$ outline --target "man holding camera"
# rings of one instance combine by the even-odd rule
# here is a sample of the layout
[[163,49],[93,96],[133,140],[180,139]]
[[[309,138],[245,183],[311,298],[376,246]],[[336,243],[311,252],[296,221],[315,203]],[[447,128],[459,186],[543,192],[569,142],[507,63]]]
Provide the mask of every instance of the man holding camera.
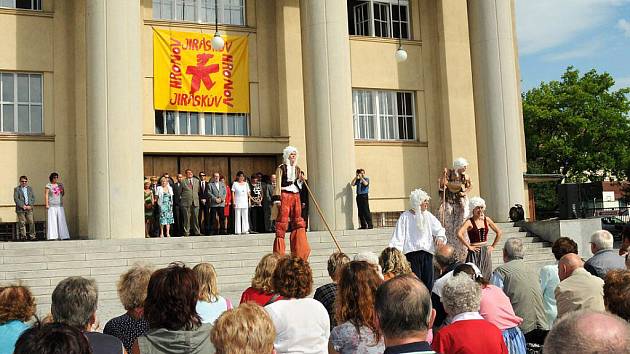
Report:
[[365,176],[365,169],[357,169],[356,174],[351,183],[352,186],[356,186],[357,190],[356,200],[357,204],[359,221],[360,221],[360,225],[359,229],[372,229],[373,227],[370,209],[369,208],[368,194],[369,190],[369,178]]

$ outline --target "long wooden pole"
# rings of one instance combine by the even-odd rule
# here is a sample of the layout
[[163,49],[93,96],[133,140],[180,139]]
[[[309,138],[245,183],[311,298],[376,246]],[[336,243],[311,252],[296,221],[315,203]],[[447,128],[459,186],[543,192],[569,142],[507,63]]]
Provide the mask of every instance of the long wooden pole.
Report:
[[327,222],[319,205],[306,180],[303,180],[304,185],[305,185],[309,195],[311,199],[315,205],[319,215],[323,221],[339,252],[342,252],[341,248],[336,238],[332,232],[330,227]]

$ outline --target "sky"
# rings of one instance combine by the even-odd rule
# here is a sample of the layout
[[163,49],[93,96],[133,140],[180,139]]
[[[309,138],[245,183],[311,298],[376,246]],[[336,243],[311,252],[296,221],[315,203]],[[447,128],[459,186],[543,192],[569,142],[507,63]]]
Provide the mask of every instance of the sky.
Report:
[[613,89],[630,87],[630,0],[516,0],[516,19],[519,56],[523,91],[536,87],[543,81],[559,80],[568,66],[573,65],[582,73],[594,69],[611,74],[616,83]]

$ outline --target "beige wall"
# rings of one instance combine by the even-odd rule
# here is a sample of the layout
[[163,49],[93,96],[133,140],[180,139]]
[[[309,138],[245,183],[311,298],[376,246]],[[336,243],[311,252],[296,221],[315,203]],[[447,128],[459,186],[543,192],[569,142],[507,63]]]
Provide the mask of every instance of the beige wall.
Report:
[[[435,201],[431,207],[437,208],[437,178],[442,168],[450,164],[453,158],[462,155],[470,161],[473,180],[477,178],[474,106],[472,92],[470,55],[465,0],[410,0],[412,39],[402,42],[410,57],[402,64],[393,60],[398,40],[352,36],[350,40],[351,80],[353,88],[413,91],[415,98],[417,142],[354,142],[356,165],[365,169],[372,180],[371,195],[373,212],[404,210],[409,191],[420,186],[429,191]],[[6,177],[0,185],[0,222],[15,221],[12,192],[19,175],[28,174],[40,205],[43,201],[43,187],[51,170],[58,171],[66,185],[66,211],[72,234],[87,235],[87,199],[96,196],[87,188],[86,117],[86,85],[85,0],[44,1],[45,11],[41,12],[0,9],[0,46],[0,70],[39,72],[44,73],[44,136],[28,137],[8,134],[0,135],[0,164]],[[182,31],[213,33],[215,26],[152,20],[152,0],[141,0],[144,20],[141,24],[143,109],[143,152],[160,154],[279,154],[285,145],[293,144],[306,154],[301,27],[298,0],[246,0],[247,26],[219,26],[222,33],[249,36],[251,137],[166,136],[154,134],[153,85],[153,28],[164,28]],[[44,219],[44,208],[39,206],[35,216]],[[300,163],[306,168],[306,157]],[[473,194],[478,193],[477,182]]]

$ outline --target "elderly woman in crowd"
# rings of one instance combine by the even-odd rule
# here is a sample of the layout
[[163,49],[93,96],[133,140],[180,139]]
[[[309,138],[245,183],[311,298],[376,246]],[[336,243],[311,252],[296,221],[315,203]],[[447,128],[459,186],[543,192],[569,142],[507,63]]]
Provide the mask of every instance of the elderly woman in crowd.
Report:
[[480,353],[489,354],[509,354],[501,332],[496,326],[483,318],[479,312],[481,299],[481,287],[466,274],[459,274],[448,279],[442,291],[441,300],[446,311],[452,319],[451,324],[442,328],[435,336],[432,343],[433,350],[439,353],[445,353],[476,354]]
[[93,353],[89,343],[82,331],[73,326],[61,323],[49,323],[26,330],[16,343],[15,350],[10,352],[16,354],[56,354],[60,353],[67,354],[91,354]]
[[28,288],[23,286],[14,285],[12,286],[0,287],[0,354],[9,354],[13,353],[15,343],[22,333],[30,327],[26,322],[30,321],[35,314],[36,310],[36,305],[35,300],[31,292]]
[[328,314],[322,303],[307,297],[311,293],[313,282],[312,271],[307,261],[295,256],[287,256],[279,260],[273,276],[273,289],[286,299],[275,302],[264,307],[273,322],[277,333],[274,346],[278,354],[289,353],[321,354],[326,353],[330,331]]
[[334,328],[330,335],[329,354],[352,354],[356,353],[373,354],[381,354],[385,349],[382,336],[377,326],[376,315],[374,304],[376,290],[382,281],[374,266],[364,261],[354,261],[342,266],[339,272],[339,282],[336,307],[336,319],[339,325]]
[[385,281],[386,281],[399,275],[403,275],[407,274],[412,273],[412,270],[410,264],[403,253],[395,247],[386,247],[381,253],[379,257],[379,264],[382,269],[383,276]]
[[199,299],[196,306],[196,310],[200,317],[201,317],[202,323],[212,323],[225,311],[232,308],[232,303],[227,299],[219,295],[219,291],[217,283],[217,275],[213,266],[209,263],[201,263],[196,265],[193,269],[200,286],[199,295]]
[[342,265],[350,262],[349,256],[342,252],[334,252],[329,258],[327,264],[327,271],[332,282],[324,285],[316,289],[313,298],[323,304],[329,314],[330,324],[331,331],[336,326],[335,315],[335,303],[337,292],[338,271],[340,270]]
[[246,303],[241,305],[237,308],[226,311],[219,317],[211,331],[211,339],[216,349],[216,354],[270,354],[274,353],[274,342],[276,335],[274,325],[269,316],[260,305],[252,303]]
[[557,308],[555,296],[555,288],[559,285],[560,281],[558,273],[558,261],[566,254],[571,253],[578,254],[578,246],[576,242],[569,238],[565,237],[561,237],[552,244],[552,252],[556,260],[556,263],[551,265],[546,265],[542,267],[539,274],[540,282],[543,298],[544,311],[547,319],[547,323],[551,325],[555,322],[557,315]]
[[453,277],[463,273],[469,276],[481,286],[480,314],[485,319],[499,328],[502,332],[503,338],[510,354],[526,354],[526,342],[523,334],[519,327],[523,319],[515,315],[510,299],[507,296],[502,290],[486,281],[478,271],[474,269],[472,265],[467,264],[463,264],[456,267],[453,273]]
[[383,275],[382,269],[379,263],[379,258],[374,252],[368,251],[364,251],[356,254],[353,258],[354,261],[365,261],[371,264],[377,268],[379,276],[383,279]]
[[272,253],[266,255],[261,259],[256,268],[254,277],[252,279],[250,287],[245,290],[242,294],[240,302],[242,304],[248,302],[255,302],[261,306],[265,306],[283,298],[280,294],[274,293],[272,285],[272,277],[280,256]]
[[211,324],[202,324],[200,316],[196,313],[196,308],[200,286],[194,271],[180,263],[172,263],[168,267],[155,271],[150,278],[144,308],[145,317],[149,324],[150,330],[146,335],[138,337],[133,346],[132,354],[167,354],[214,353],[214,348],[209,337]]
[[[489,281],[492,271],[492,263],[491,256],[494,249],[501,238],[502,232],[498,226],[493,222],[491,218],[485,215],[486,203],[481,197],[472,197],[469,202],[469,206],[472,216],[464,222],[458,232],[458,237],[468,250],[468,254],[466,258],[466,262],[474,263],[481,271],[485,279]],[[495,237],[491,245],[488,245],[488,235],[491,228],[495,233]]]
[[604,302],[607,311],[620,317],[630,322],[630,270],[610,270],[605,277],[604,289]]
[[147,321],[144,317],[144,303],[147,296],[147,289],[152,272],[152,268],[144,265],[135,264],[126,272],[121,275],[117,285],[117,290],[120,301],[126,311],[126,313],[118,317],[113,318],[107,322],[104,328],[103,333],[114,336],[121,340],[127,352],[131,353],[132,347],[136,338],[147,333],[149,329],[149,325]]

